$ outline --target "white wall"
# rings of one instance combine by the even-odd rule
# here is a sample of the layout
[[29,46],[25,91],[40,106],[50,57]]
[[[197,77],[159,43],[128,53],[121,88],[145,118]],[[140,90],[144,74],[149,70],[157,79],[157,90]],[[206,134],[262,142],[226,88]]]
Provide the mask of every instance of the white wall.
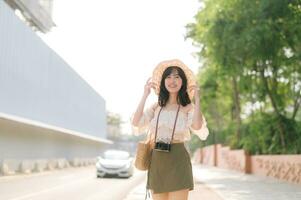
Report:
[[95,141],[80,138],[75,136],[63,134],[57,131],[42,128],[34,126],[0,118],[0,159],[14,159],[18,160],[27,159],[44,159],[61,158],[65,158],[69,160],[75,158],[88,158],[95,157],[100,154],[104,146],[102,143]]
[[[28,27],[24,24],[2,0],[0,0],[0,112],[10,114],[56,126],[76,131],[101,138],[105,138],[106,134],[106,121],[105,102],[103,98],[92,88],[63,60],[52,50]],[[73,48],[77,48],[75,40]]]

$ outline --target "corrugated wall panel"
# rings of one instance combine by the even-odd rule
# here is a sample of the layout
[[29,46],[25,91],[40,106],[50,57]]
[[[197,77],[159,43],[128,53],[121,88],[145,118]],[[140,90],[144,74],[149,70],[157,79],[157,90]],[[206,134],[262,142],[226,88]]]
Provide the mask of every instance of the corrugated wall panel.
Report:
[[73,130],[95,136],[104,138],[106,134],[106,121],[105,102],[103,98],[97,93],[60,57],[52,50],[28,27],[24,24],[2,0],[0,0],[0,112],[6,113]]

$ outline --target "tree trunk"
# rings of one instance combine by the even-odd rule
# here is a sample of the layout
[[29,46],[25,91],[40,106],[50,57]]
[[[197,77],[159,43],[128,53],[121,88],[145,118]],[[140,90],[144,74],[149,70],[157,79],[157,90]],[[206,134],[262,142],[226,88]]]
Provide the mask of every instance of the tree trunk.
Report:
[[237,141],[239,141],[241,137],[241,116],[240,118],[241,111],[239,95],[239,90],[237,86],[237,77],[233,76],[232,77],[232,82],[233,92],[234,108],[234,113],[235,121],[237,122],[238,126],[236,131],[236,135]]
[[286,148],[285,139],[284,134],[285,136],[285,130],[283,122],[282,117],[277,106],[273,95],[269,87],[267,78],[264,75],[264,68],[262,65],[259,71],[260,71],[261,78],[263,82],[263,84],[267,92],[269,98],[272,104],[272,106],[275,112],[279,122],[278,122],[280,133],[281,144],[284,151]]
[[300,100],[300,90],[299,93],[297,97],[294,102],[294,107],[293,114],[291,119],[294,120],[298,111],[298,110],[300,106],[301,101]]

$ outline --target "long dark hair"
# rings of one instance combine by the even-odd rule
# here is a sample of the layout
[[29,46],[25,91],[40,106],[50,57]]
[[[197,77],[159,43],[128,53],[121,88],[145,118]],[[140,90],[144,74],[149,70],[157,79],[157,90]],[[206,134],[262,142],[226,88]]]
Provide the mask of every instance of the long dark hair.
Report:
[[160,86],[160,90],[158,98],[158,104],[162,107],[166,106],[167,102],[169,98],[169,93],[165,86],[165,78],[171,74],[173,70],[177,70],[177,71],[179,75],[182,80],[182,85],[178,93],[177,102],[183,106],[185,106],[191,103],[191,101],[188,95],[187,90],[187,78],[184,72],[180,67],[175,66],[171,66],[167,68],[166,68],[162,75]]

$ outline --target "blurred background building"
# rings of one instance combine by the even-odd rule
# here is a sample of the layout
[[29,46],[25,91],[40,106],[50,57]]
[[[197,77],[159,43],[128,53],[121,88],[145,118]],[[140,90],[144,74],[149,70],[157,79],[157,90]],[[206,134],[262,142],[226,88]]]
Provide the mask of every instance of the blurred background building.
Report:
[[52,0],[6,0],[0,2],[0,128],[0,163],[2,167],[6,160],[15,160],[19,162],[25,159],[50,159],[63,158],[67,160],[91,158],[95,158],[111,140],[107,140],[106,111],[105,100],[89,85],[58,55],[41,40],[36,31],[47,33],[55,25],[52,19]]
[[53,0],[5,0],[8,5],[13,9],[14,9],[19,16],[23,18],[26,23],[34,29],[42,32],[45,33],[51,30],[51,28],[55,25],[52,19],[52,14]]

